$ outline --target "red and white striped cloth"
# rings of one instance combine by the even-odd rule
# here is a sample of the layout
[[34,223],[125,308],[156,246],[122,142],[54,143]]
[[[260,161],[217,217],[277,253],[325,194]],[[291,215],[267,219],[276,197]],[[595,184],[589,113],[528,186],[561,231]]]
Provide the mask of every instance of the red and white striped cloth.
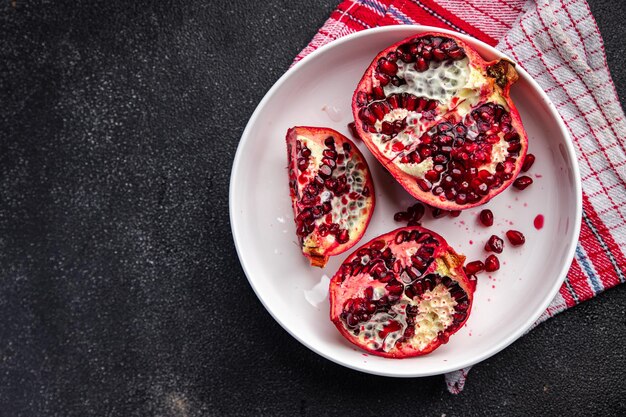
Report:
[[[583,215],[580,239],[567,278],[553,302],[533,326],[626,280],[626,122],[607,65],[601,35],[587,3],[582,0],[347,0],[341,2],[309,44],[297,57],[295,62],[319,47],[345,35],[376,26],[407,24],[421,24],[450,29],[473,36],[497,48],[517,61],[541,86],[556,106],[571,134],[580,164],[583,190]],[[446,374],[446,381],[450,392],[457,393],[463,389],[469,368]]]

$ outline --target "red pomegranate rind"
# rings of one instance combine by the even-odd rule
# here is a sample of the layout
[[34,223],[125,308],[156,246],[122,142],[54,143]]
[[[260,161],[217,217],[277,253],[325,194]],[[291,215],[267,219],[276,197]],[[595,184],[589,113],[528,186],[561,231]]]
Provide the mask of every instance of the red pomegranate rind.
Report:
[[317,127],[295,127],[288,130],[286,137],[289,163],[288,167],[290,191],[296,226],[296,232],[304,254],[314,266],[324,267],[330,256],[339,254],[349,249],[359,241],[366,229],[372,215],[375,203],[373,183],[366,160],[353,142],[335,130]]
[[369,149],[406,190],[416,198],[434,207],[447,210],[462,210],[483,204],[507,188],[520,172],[527,150],[527,138],[518,112],[509,96],[510,87],[518,78],[513,64],[505,60],[487,62],[467,44],[457,37],[445,34],[431,32],[410,37],[391,46],[378,54],[365,72],[353,96],[352,107],[358,133]]
[[456,253],[441,236],[425,228],[416,226],[401,228],[376,238],[362,246],[347,258],[330,282],[330,317],[341,334],[352,343],[375,355],[392,358],[405,358],[427,354],[448,341],[449,337],[463,326],[470,314],[474,289],[463,269],[465,257]]

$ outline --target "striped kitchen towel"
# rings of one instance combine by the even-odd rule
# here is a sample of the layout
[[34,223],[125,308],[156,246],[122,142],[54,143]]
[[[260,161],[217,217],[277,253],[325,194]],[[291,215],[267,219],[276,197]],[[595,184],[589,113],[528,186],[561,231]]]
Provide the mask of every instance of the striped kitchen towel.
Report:
[[[407,24],[423,24],[449,29],[470,35],[491,45],[513,58],[537,81],[555,104],[573,139],[581,171],[583,191],[583,217],[580,237],[572,264],[565,281],[556,297],[534,326],[562,311],[597,295],[606,289],[625,282],[626,212],[626,126],[623,113],[606,63],[603,42],[586,0],[346,0],[341,2],[309,44],[296,58],[296,62],[317,48],[342,36],[376,26]],[[459,393],[463,388],[469,368],[446,374],[446,381],[450,392]]]

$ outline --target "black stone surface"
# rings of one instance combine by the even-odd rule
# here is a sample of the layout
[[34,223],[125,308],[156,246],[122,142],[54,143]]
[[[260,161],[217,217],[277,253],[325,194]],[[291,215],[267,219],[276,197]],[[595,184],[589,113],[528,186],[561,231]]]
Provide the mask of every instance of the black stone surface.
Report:
[[[256,105],[327,18],[337,1],[162,1],[34,2],[6,0],[0,3],[0,375],[0,416],[67,416],[384,415],[626,415],[626,390],[623,383],[626,365],[626,288],[620,287],[554,318],[472,370],[466,390],[459,396],[448,395],[441,377],[396,380],[357,373],[334,364],[306,349],[275,323],[254,295],[240,267],[231,237],[228,215],[228,189],[231,164],[241,133]],[[619,2],[592,0],[591,5],[605,40],[608,60],[622,103],[626,98],[624,61],[626,9]]]

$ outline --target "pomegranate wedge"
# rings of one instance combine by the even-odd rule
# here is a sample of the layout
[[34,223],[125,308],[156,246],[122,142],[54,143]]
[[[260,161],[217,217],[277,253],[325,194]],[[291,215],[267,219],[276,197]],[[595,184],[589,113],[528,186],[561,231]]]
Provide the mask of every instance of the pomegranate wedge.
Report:
[[353,96],[352,108],[358,134],[375,156],[412,196],[432,206],[447,210],[460,210],[484,204],[509,186],[520,172],[527,150],[527,138],[518,112],[509,95],[511,85],[519,78],[513,64],[505,60],[487,62],[467,44],[457,37],[445,34],[431,32],[410,37],[391,46],[378,54],[365,72]]
[[332,279],[330,285],[330,313],[331,319],[342,335],[354,344],[375,355],[393,358],[403,358],[427,354],[442,344],[466,322],[471,310],[474,289],[463,269],[465,257],[456,253],[441,236],[425,228],[416,226],[401,228],[376,238],[364,245],[347,258]]
[[337,255],[351,248],[361,239],[371,218],[375,203],[373,184],[367,163],[360,151],[350,140],[335,130],[317,127],[295,127],[288,130],[286,138],[289,162],[289,183],[297,234],[304,255],[309,258],[312,265],[322,267],[326,265],[329,256]]

